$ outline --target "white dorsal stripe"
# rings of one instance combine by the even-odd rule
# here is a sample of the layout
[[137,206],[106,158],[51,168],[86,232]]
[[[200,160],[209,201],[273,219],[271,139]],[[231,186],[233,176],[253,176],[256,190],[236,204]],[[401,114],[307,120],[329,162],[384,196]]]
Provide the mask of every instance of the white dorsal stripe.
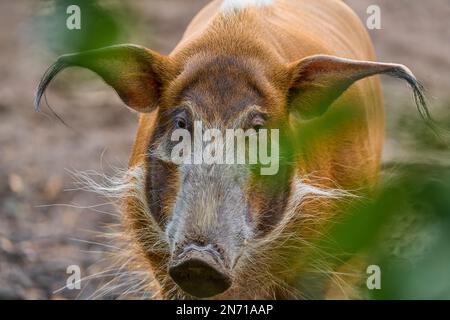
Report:
[[275,0],[224,0],[221,7],[221,11],[224,12],[228,12],[240,10],[251,6],[267,6],[271,5],[274,1]]

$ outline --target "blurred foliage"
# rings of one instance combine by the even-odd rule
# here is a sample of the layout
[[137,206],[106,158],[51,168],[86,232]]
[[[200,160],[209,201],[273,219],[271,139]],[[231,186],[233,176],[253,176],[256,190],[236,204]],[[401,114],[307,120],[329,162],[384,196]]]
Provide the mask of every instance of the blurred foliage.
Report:
[[[121,43],[129,41],[129,37],[134,27],[134,23],[135,19],[130,9],[122,2],[113,6],[104,7],[100,5],[98,1],[92,0],[55,0],[46,2],[41,11],[34,19],[33,24],[37,37],[42,38],[42,41],[46,43],[48,49],[58,55],[67,53],[78,52]],[[81,16],[81,29],[75,29],[71,30],[67,27],[66,23],[71,14],[67,12],[67,8],[72,5],[76,5],[80,8]]]
[[[394,185],[401,193],[392,193],[392,202],[401,203],[397,210],[389,212],[388,216],[394,225],[390,230],[388,246],[391,250],[382,247],[376,249],[379,264],[382,269],[384,279],[381,291],[371,291],[373,298],[428,299],[450,299],[450,168],[430,165],[411,165],[404,168]],[[399,231],[398,235],[391,233]]]
[[450,299],[450,168],[431,165],[396,165],[386,166],[384,171],[385,179],[381,183],[374,197],[356,200],[344,214],[342,220],[335,224],[326,240],[329,252],[334,256],[350,258],[357,253],[364,252],[368,255],[367,265],[378,265],[381,270],[381,289],[368,290],[365,286],[365,281],[362,285],[368,297],[375,299]]
[[[405,115],[398,116],[393,129],[398,141],[405,149],[412,148],[420,158],[410,157],[407,162],[384,164],[380,182],[375,192],[345,202],[340,217],[326,234],[318,240],[317,247],[321,248],[320,253],[313,253],[309,258],[312,264],[326,255],[332,264],[338,266],[344,261],[356,261],[354,273],[363,272],[359,285],[362,292],[362,297],[373,299],[450,299],[450,134],[450,115],[447,108],[443,108],[436,119],[439,129],[439,137],[416,115],[411,116],[412,105],[405,105]],[[356,108],[334,110],[331,117],[322,117],[316,120],[303,122],[298,135],[297,147],[303,150],[305,155],[314,154],[315,148],[313,141],[334,133],[336,128],[344,129],[360,116]],[[366,268],[370,265],[380,266],[381,276],[381,289],[367,289],[366,280],[372,273],[366,274]],[[363,270],[359,269],[361,257],[363,257]]]

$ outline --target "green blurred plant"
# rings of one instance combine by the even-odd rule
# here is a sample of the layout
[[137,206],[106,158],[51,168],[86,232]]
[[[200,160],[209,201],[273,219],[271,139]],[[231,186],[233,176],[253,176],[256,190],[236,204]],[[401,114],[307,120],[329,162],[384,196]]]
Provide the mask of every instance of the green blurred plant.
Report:
[[[78,52],[126,42],[133,28],[135,20],[131,11],[125,4],[121,3],[120,5],[105,7],[101,6],[98,1],[92,0],[56,0],[49,13],[34,16],[33,24],[37,37],[41,38],[46,44],[49,50],[59,55],[67,53]],[[81,16],[81,29],[72,29],[67,28],[66,21],[71,16],[67,12],[67,8],[72,5],[76,5],[80,8]]]

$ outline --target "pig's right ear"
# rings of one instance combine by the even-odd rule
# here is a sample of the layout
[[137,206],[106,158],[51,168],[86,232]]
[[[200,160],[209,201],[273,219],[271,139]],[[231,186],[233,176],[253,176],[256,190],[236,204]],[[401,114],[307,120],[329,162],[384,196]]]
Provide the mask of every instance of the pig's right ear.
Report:
[[158,104],[162,85],[168,80],[169,76],[170,63],[168,58],[143,47],[125,44],[126,45],[119,45],[73,54],[63,55],[50,67],[44,75],[40,83],[36,94],[35,103],[35,107],[38,112],[41,99],[47,87],[53,78],[62,70],[68,67],[75,66],[86,68],[98,74],[108,84],[113,87],[125,104],[131,108],[139,112],[150,112],[154,110]]

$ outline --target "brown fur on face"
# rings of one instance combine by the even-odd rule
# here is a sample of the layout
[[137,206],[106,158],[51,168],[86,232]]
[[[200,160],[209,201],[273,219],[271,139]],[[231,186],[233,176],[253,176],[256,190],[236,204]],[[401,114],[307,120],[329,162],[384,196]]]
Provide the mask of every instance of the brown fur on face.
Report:
[[[407,68],[401,65],[374,63],[373,48],[364,27],[346,5],[336,0],[279,0],[267,7],[252,7],[224,14],[219,11],[220,1],[214,1],[198,14],[173,52],[167,58],[141,47],[119,46],[62,57],[45,75],[38,91],[37,104],[50,80],[63,68],[74,65],[88,68],[97,73],[116,90],[127,105],[141,113],[137,134],[129,165],[130,171],[138,170],[141,174],[132,176],[132,188],[123,195],[125,236],[131,245],[129,252],[137,269],[152,272],[159,285],[159,291],[164,298],[189,298],[168,275],[168,267],[185,244],[209,245],[224,257],[225,270],[231,275],[232,286],[214,298],[315,298],[325,296],[330,280],[323,275],[338,268],[335,260],[315,254],[321,250],[313,245],[315,239],[325,232],[338,213],[339,206],[350,190],[370,191],[376,185],[383,139],[383,107],[379,80],[369,76],[385,74],[406,80],[412,87],[421,112],[425,110],[420,86]],[[174,128],[174,119],[181,114],[189,125],[200,119],[206,126],[224,130],[230,128],[252,128],[254,115],[263,120],[264,127],[280,129],[281,147],[280,171],[274,176],[261,177],[249,166],[211,166],[187,167],[174,164],[170,159],[170,135]],[[312,255],[319,259],[310,261]]]
[[[193,241],[199,243],[212,243],[224,252],[226,262],[228,267],[238,268],[240,256],[245,248],[245,243],[257,234],[268,232],[283,211],[289,195],[289,169],[285,166],[277,176],[260,181],[256,178],[251,180],[252,174],[249,168],[214,166],[210,168],[178,168],[168,161],[170,149],[166,147],[169,136],[173,129],[171,120],[175,111],[182,109],[189,114],[189,124],[196,120],[201,120],[205,126],[222,129],[240,128],[245,129],[251,128],[253,113],[264,114],[265,126],[280,128],[281,124],[285,123],[287,114],[283,97],[267,79],[259,66],[249,58],[200,54],[189,59],[180,74],[169,86],[164,95],[165,104],[161,105],[153,135],[148,145],[146,192],[150,210],[165,232],[172,251],[176,252],[186,243]],[[192,213],[185,212],[177,215],[176,208],[177,198],[195,208]],[[163,290],[170,292],[176,288],[170,279],[165,278]],[[240,240],[230,241],[219,236],[218,231],[230,237],[236,235]],[[275,178],[279,181],[279,185],[264,183]],[[242,229],[231,229],[227,235],[228,226],[242,226]],[[178,235],[174,228],[183,228],[182,236]],[[170,258],[166,257],[164,265],[168,266]],[[184,223],[195,226],[194,228],[183,226]],[[167,278],[166,270],[161,271]],[[259,202],[262,198],[268,203]],[[206,221],[201,215],[208,217]]]

